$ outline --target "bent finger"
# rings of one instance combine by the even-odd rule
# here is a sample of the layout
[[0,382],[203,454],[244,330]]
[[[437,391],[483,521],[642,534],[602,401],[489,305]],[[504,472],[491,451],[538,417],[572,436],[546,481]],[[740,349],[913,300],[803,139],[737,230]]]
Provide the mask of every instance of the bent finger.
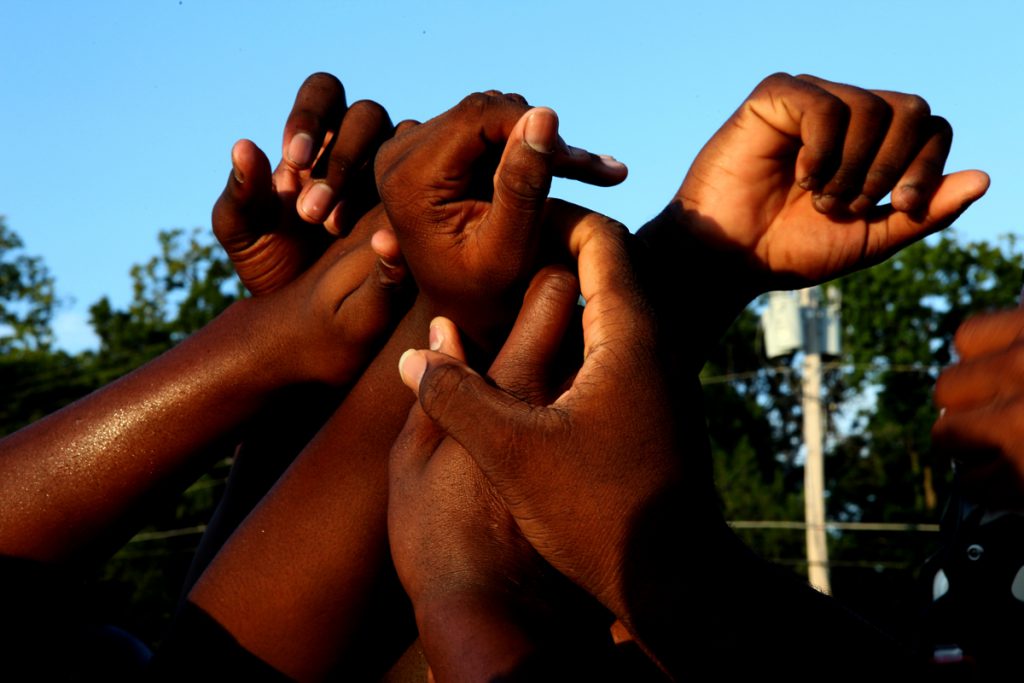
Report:
[[[933,133],[929,104],[922,98],[915,95],[886,91],[872,91],[888,103],[892,112],[892,119],[885,137],[867,172],[859,196],[850,205],[850,211],[855,214],[863,213],[879,202],[896,187],[898,181],[905,176],[911,162],[921,151],[923,146]],[[929,185],[930,191],[922,197],[922,201],[904,202],[898,192],[893,198],[894,208],[901,211],[916,210],[926,204],[942,175],[942,163],[938,167],[938,174]]]
[[349,108],[335,137],[330,144],[330,153],[316,165],[324,170],[315,169],[313,175],[315,180],[302,190],[298,203],[299,214],[309,223],[324,223],[331,234],[342,234],[358,220],[360,213],[377,202],[376,188],[372,179],[372,165],[378,149],[393,133],[393,126],[385,109],[375,102],[364,100],[355,103]]
[[925,143],[897,183],[892,195],[892,206],[901,212],[914,213],[924,210],[942,181],[944,167],[951,148],[953,136],[952,127],[944,118],[931,116],[928,120],[925,136]]
[[311,168],[329,135],[337,131],[347,108],[344,86],[336,77],[329,73],[319,72],[308,77],[300,87],[284,128],[282,155],[282,162],[295,172]]

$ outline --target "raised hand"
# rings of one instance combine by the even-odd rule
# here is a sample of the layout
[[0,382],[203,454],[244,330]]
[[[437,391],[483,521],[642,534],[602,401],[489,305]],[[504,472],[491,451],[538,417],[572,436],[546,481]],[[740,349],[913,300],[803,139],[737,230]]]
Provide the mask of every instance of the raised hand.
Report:
[[[584,596],[544,561],[523,537],[506,506],[460,444],[441,432],[416,404],[390,457],[389,536],[395,567],[416,612],[421,640],[436,680],[480,680],[514,672],[525,675],[524,668],[543,666],[551,678],[553,671],[596,667],[599,656],[611,652],[607,623],[596,605],[585,605]],[[575,279],[565,271],[546,269],[535,277],[505,349],[492,366],[489,375],[496,383],[514,383],[518,394],[544,404],[554,398],[546,380],[575,307],[579,291]],[[431,322],[431,348],[459,360],[465,360],[456,328],[448,319],[438,318]],[[536,367],[543,371],[525,377],[523,366]],[[579,646],[589,652],[581,656]]]
[[[976,170],[942,175],[953,132],[945,120],[931,114],[928,104],[919,96],[880,90],[867,90],[811,77],[776,74],[765,79],[699,153],[671,204],[650,228],[661,231],[667,223],[690,236],[695,243],[729,255],[749,272],[747,287],[752,293],[817,283],[878,262],[906,245],[948,225],[988,188],[988,176]],[[878,206],[878,202],[891,191],[892,205]]]
[[449,316],[475,345],[492,347],[513,319],[529,276],[535,271],[541,219],[552,175],[572,177],[596,184],[615,184],[625,178],[625,166],[607,157],[599,157],[566,145],[558,135],[558,120],[552,109],[530,108],[520,96],[491,92],[471,95],[450,111],[421,125],[410,126],[382,147],[376,162],[377,181],[384,204],[421,295],[434,314]]
[[232,150],[232,170],[227,184],[213,211],[213,229],[247,288],[255,295],[267,294],[292,281],[322,254],[334,239],[347,238],[358,220],[379,201],[373,180],[373,161],[379,146],[395,132],[386,111],[379,104],[365,99],[347,107],[343,85],[331,74],[319,73],[311,75],[301,86],[285,127],[281,162],[273,173],[266,155],[251,141],[239,140]]
[[549,405],[533,405],[493,387],[462,364],[434,351],[410,351],[404,356],[400,367],[404,382],[418,394],[423,411],[470,453],[509,508],[524,536],[548,562],[593,594],[621,618],[629,616],[624,596],[622,573],[636,520],[658,496],[681,485],[683,443],[677,437],[668,390],[658,362],[654,325],[633,278],[625,247],[625,229],[607,218],[583,212],[571,232],[571,252],[578,257],[581,289],[587,303],[583,316],[585,360],[570,389]]
[[1024,504],[1024,310],[1013,309],[973,317],[960,327],[954,340],[960,362],[943,371],[935,387],[935,401],[942,411],[932,430],[933,444],[938,451],[955,459],[969,495],[991,505],[1016,508]]

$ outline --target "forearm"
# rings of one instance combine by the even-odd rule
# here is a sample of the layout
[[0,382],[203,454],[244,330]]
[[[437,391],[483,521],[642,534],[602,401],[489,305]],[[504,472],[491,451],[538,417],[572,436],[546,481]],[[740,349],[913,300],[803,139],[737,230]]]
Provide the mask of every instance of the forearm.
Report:
[[148,497],[159,484],[181,470],[252,415],[283,380],[274,370],[275,345],[264,331],[263,310],[248,300],[233,305],[212,323],[160,357],[97,392],[2,440],[0,449],[0,554],[57,562],[71,556]]
[[[414,636],[407,606],[390,566],[386,529],[388,453],[414,399],[398,378],[397,363],[402,352],[425,342],[429,318],[421,308],[414,306],[338,410],[270,492],[225,545],[192,590],[188,599],[211,615],[249,651],[297,680],[315,680],[334,667],[385,669]],[[401,627],[403,616],[410,622],[407,631]]]
[[668,348],[676,349],[673,361],[686,374],[698,372],[723,334],[747,305],[763,290],[755,270],[745,265],[741,252],[715,249],[691,235],[689,223],[700,218],[688,215],[677,201],[637,232],[638,242],[634,251],[635,267],[657,313],[658,323]]

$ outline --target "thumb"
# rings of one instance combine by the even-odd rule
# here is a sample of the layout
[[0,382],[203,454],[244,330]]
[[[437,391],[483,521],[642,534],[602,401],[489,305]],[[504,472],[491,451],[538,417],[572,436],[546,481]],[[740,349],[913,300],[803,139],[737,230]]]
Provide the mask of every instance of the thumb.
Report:
[[423,411],[445,432],[467,450],[487,477],[496,485],[514,475],[514,471],[528,466],[522,461],[529,451],[528,443],[523,441],[544,425],[538,420],[547,413],[542,409],[535,408],[488,384],[486,380],[463,363],[441,353],[410,349],[403,354],[398,364],[402,381],[417,394]]
[[531,263],[538,242],[540,218],[550,189],[552,176],[552,162],[558,139],[558,118],[553,110],[541,107],[529,110],[519,119],[508,138],[503,155],[494,175],[493,198],[486,224],[481,226],[477,238],[481,254],[491,262],[488,268],[491,272],[501,273],[513,268],[510,279],[519,279],[521,269]]
[[984,195],[990,185],[989,175],[980,171],[970,170],[950,174],[944,177],[928,205],[922,214],[897,212],[890,207],[876,209],[885,213],[883,218],[872,225],[871,234],[876,238],[868,249],[872,262],[880,261],[921,238],[948,227],[978,199]]
[[264,153],[251,141],[242,139],[235,143],[231,152],[232,170],[225,188],[214,207],[212,215],[212,226],[214,234],[229,255],[238,254],[252,245],[264,231],[264,224],[274,213],[274,195],[269,161]]

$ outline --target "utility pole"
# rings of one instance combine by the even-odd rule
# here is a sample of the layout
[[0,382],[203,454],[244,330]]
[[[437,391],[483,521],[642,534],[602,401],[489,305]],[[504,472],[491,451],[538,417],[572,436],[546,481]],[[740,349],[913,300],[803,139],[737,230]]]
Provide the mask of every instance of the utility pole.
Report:
[[826,594],[831,593],[828,565],[828,553],[824,504],[824,470],[823,445],[824,437],[821,383],[822,379],[821,330],[819,311],[819,294],[816,288],[806,288],[799,291],[799,299],[804,325],[804,356],[801,383],[802,391],[803,432],[805,448],[804,479],[806,553],[808,566],[808,580],[812,586]]
[[814,287],[794,292],[771,292],[761,320],[765,335],[765,354],[770,360],[802,351],[801,396],[805,458],[804,468],[805,534],[809,584],[827,594],[831,592],[830,584],[824,498],[824,413],[822,395],[823,356],[836,357],[841,354],[840,293],[838,288],[828,287],[826,307],[821,307],[821,289]]

